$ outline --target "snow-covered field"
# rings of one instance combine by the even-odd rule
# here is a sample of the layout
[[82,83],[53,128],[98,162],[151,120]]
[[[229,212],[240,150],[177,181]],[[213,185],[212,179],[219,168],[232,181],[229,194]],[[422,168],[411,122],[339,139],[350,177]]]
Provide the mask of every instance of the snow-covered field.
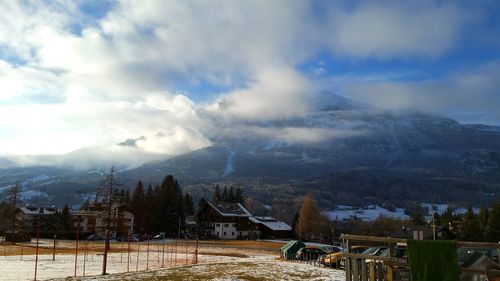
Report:
[[[184,247],[180,247],[176,256],[167,251],[163,258],[161,248],[158,244],[152,244],[148,259],[144,244],[140,245],[139,258],[137,260],[137,246],[131,251],[129,262],[127,263],[128,253],[113,253],[109,255],[107,271],[110,275],[101,277],[103,257],[101,253],[90,253],[85,257],[84,253],[80,250],[78,257],[76,272],[77,280],[321,280],[344,281],[344,272],[326,268],[316,267],[306,264],[278,261],[278,252],[274,249],[282,243],[260,242],[223,243],[207,241],[200,245],[197,265],[192,265],[193,255],[192,247],[185,255]],[[51,255],[44,254],[39,256],[37,272],[37,280],[66,280],[74,275],[75,267],[75,256],[71,250],[65,254],[57,254],[54,262]],[[0,256],[0,280],[33,280],[35,269],[35,255]],[[161,269],[162,260],[166,268]],[[265,247],[276,244],[273,248]],[[68,246],[71,242],[65,242]]]
[[252,261],[241,261],[218,263],[201,264],[189,266],[184,266],[163,270],[147,271],[119,274],[104,276],[97,276],[85,278],[80,278],[77,280],[96,281],[140,280],[154,280],[158,281],[163,280],[199,280],[228,281],[251,280],[298,280],[313,280],[318,281],[322,280],[329,281],[345,281],[345,273],[341,271],[317,267],[308,264],[278,261],[274,260],[267,260],[261,261],[256,260]]
[[402,219],[409,219],[409,216],[404,213],[404,209],[398,207],[394,213],[386,209],[379,206],[370,206],[364,209],[357,208],[350,206],[346,206],[340,205],[334,210],[326,213],[328,217],[332,220],[340,220],[349,219],[355,216],[360,219],[364,221],[372,221],[381,215],[389,217],[397,218]]
[[[326,215],[333,221],[337,220],[341,220],[340,221],[353,218],[355,216],[360,219],[364,221],[373,221],[381,215],[406,220],[410,219],[403,208],[398,208],[394,211],[390,211],[382,207],[375,205],[371,205],[365,208],[359,208],[351,206],[340,205],[334,210],[326,212]],[[445,204],[441,204],[421,203],[422,207],[428,208],[428,213],[425,217],[430,220],[432,213],[436,212],[441,215],[445,212],[449,205]],[[463,214],[467,212],[467,209],[463,208],[453,208],[453,214]],[[479,212],[479,208],[473,208],[473,211],[477,213]]]

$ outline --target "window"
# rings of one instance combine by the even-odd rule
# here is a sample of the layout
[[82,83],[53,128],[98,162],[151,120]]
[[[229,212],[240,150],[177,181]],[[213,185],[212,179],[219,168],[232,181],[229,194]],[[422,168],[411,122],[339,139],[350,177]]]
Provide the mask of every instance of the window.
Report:
[[220,224],[218,223],[217,222],[216,227],[220,227]]
[[219,235],[219,232],[217,230],[217,235]]
[[232,236],[234,236],[234,232],[232,232]]
[[224,228],[225,226],[227,229],[228,225],[229,224],[224,224]]
[[224,232],[224,236],[226,236],[226,232]]

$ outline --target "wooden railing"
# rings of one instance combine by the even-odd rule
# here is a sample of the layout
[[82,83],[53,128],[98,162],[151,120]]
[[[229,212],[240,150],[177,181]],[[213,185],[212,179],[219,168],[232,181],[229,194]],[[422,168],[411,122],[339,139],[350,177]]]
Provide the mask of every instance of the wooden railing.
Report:
[[[344,245],[347,252],[342,254],[344,261],[344,269],[346,273],[346,281],[411,281],[409,266],[406,260],[392,257],[391,252],[393,246],[399,244],[406,244],[408,240],[404,239],[385,237],[363,236],[353,235],[341,235]],[[355,254],[351,252],[353,241],[360,242],[365,242],[366,244],[381,243],[387,245],[389,252],[388,257],[375,256],[369,255]],[[477,242],[467,242],[457,241],[457,247],[474,248],[490,248],[500,250],[500,244],[495,243]],[[466,268],[460,268],[461,273],[470,273],[475,275],[478,281],[480,277],[485,275],[485,270]]]

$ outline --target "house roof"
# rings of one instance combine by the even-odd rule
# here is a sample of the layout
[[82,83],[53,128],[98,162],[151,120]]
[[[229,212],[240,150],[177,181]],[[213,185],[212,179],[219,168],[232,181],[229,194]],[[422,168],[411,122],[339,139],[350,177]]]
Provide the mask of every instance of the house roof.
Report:
[[261,224],[274,231],[289,231],[293,229],[287,224],[281,221],[279,221],[271,217],[249,217],[250,221],[255,222],[253,223]]
[[423,231],[423,235],[425,239],[426,238],[432,237],[432,231],[430,227],[425,225],[412,225],[410,226],[406,226],[402,229],[395,232],[391,234],[391,237],[396,238],[402,238],[413,239],[414,230],[415,231]]
[[223,216],[230,217],[251,217],[252,215],[242,204],[238,203],[234,203],[220,202],[214,203],[208,202],[208,204],[220,214]]

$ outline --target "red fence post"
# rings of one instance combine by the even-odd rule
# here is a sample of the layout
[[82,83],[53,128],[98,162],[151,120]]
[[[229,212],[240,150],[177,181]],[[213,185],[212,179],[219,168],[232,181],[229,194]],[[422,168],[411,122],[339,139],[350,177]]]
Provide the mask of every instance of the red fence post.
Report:
[[34,281],[38,280],[37,279],[37,269],[38,263],[39,245],[39,240],[40,226],[40,222],[38,217],[37,230],[37,234],[36,247],[36,251],[35,266]]
[[54,261],[55,260],[56,248],[56,236],[54,233],[53,249],[53,256],[52,260]]
[[127,272],[129,272],[130,260],[130,253],[131,249],[130,244],[131,240],[130,242],[131,236],[130,232],[129,230],[128,237],[128,250],[127,265]]
[[176,238],[175,243],[175,252],[174,265],[177,265],[177,257],[178,241],[180,239]]
[[162,269],[164,266],[165,250],[165,234],[163,234],[163,238],[162,249],[162,267],[161,265]]
[[140,241],[138,244],[137,258],[136,261],[136,271],[138,271],[139,260],[140,248]]
[[150,269],[149,268],[149,260],[150,244],[149,236],[148,234],[147,247],[147,251],[146,266],[146,270]]
[[[123,241],[120,241],[121,246],[120,253],[120,263],[124,262],[123,261]],[[123,240],[122,238],[121,240]]]
[[88,242],[85,242],[84,247],[84,254],[83,269],[83,276],[85,277],[86,264],[87,252],[87,246]]
[[74,277],[76,277],[77,269],[78,252],[79,233],[79,227],[77,227],[76,230],[76,237],[75,254],[75,260],[74,273]]

